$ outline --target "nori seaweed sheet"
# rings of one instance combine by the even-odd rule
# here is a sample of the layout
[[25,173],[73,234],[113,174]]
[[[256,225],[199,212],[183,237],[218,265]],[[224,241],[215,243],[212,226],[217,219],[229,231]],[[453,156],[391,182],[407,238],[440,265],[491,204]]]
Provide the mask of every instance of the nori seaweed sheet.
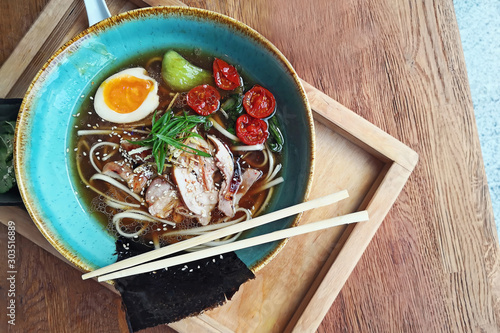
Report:
[[[126,310],[130,328],[135,332],[146,328],[177,321],[186,317],[196,315],[204,311],[224,304],[226,300],[230,300],[242,284],[255,276],[237,256],[234,252],[217,256],[159,270],[134,276],[122,278],[115,280],[115,287],[121,294]],[[123,238],[119,238],[116,243],[118,261],[152,250],[151,248],[133,241]]]

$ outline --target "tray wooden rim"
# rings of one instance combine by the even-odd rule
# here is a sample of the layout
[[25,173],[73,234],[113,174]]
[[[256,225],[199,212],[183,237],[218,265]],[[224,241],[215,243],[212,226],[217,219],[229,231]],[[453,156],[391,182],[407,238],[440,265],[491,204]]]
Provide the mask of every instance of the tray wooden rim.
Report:
[[418,161],[418,155],[415,151],[347,108],[306,82],[302,81],[316,120],[376,157],[385,162],[384,168],[368,192],[359,208],[369,211],[370,221],[349,226],[342,235],[339,243],[343,244],[340,250],[334,250],[330,255],[313,282],[304,298],[284,331],[289,332],[312,332],[316,330],[331,306],[387,214],[402,190]]

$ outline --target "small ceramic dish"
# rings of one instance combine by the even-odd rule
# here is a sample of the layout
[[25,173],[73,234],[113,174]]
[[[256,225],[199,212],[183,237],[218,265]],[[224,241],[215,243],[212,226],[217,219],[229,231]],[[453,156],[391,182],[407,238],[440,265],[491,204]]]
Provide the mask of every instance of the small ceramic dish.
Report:
[[[16,175],[23,200],[34,222],[50,243],[75,265],[86,272],[115,262],[115,240],[98,221],[78,192],[78,177],[72,167],[71,129],[76,125],[75,115],[93,87],[127,60],[140,54],[170,49],[199,48],[215,56],[222,56],[245,69],[257,82],[271,89],[276,97],[286,141],[282,158],[284,183],[278,186],[267,211],[277,210],[304,201],[307,197],[311,186],[314,156],[314,132],[312,115],[305,93],[293,68],[281,53],[268,41],[251,28],[231,18],[204,10],[181,7],[153,7],[128,12],[107,19],[89,28],[70,41],[52,56],[36,76],[23,100],[16,129],[15,158]],[[270,261],[284,245],[285,240],[239,251],[238,256],[254,272]],[[298,222],[298,217],[290,217],[245,233],[242,237],[250,237],[291,226]]]

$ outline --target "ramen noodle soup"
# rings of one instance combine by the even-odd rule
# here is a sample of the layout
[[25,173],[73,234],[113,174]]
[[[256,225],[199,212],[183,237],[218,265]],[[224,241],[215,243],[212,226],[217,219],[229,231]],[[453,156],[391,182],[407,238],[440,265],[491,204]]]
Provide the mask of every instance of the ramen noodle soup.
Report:
[[[126,237],[156,248],[226,226],[250,219],[262,213],[272,197],[274,187],[282,182],[280,156],[283,143],[275,98],[270,90],[251,81],[237,65],[199,52],[167,50],[164,54],[138,58],[95,85],[84,106],[76,116],[73,139],[75,146],[73,159],[77,173],[80,193],[91,210],[113,235]],[[238,238],[237,234],[202,245],[212,246],[233,241]]]

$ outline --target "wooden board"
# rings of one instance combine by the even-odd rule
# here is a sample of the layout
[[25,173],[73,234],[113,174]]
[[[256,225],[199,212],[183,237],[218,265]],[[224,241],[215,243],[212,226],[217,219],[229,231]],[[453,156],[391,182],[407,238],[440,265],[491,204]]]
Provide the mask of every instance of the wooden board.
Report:
[[[277,331],[310,332],[317,328],[403,187],[417,162],[417,154],[400,142],[379,129],[310,85],[304,82],[314,114],[316,124],[317,154],[316,167],[311,199],[337,190],[348,189],[351,198],[333,206],[305,213],[301,223],[305,223],[323,218],[347,213],[363,208],[369,210],[370,222],[350,227],[341,227],[325,232],[301,236],[290,240],[284,250],[251,281],[245,285],[228,304],[196,318],[187,319],[171,326],[179,331],[218,331],[222,332]],[[5,79],[0,84],[0,96],[21,96],[38,69],[58,46],[86,27],[86,20],[81,3],[51,0],[39,18],[11,56],[0,69],[0,73]],[[23,222],[23,227],[17,230],[48,250],[54,250],[43,240],[25,212],[17,208],[12,208],[7,211],[3,210],[0,217],[4,223],[10,219]],[[128,1],[107,1],[111,12],[115,14],[135,7]],[[23,69],[20,77],[18,68]]]

